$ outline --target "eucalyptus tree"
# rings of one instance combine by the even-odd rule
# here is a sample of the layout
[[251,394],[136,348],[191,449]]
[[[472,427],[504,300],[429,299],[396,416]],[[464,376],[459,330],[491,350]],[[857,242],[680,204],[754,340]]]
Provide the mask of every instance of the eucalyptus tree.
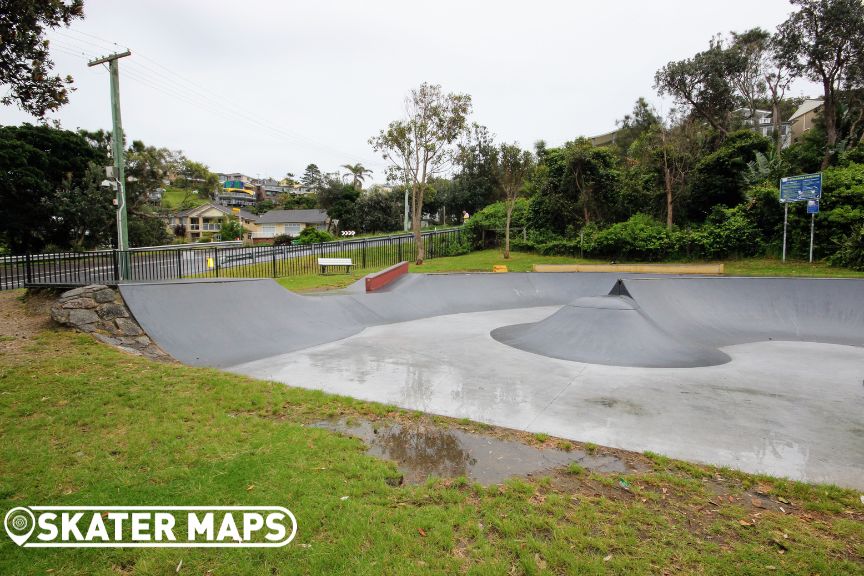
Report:
[[510,229],[512,216],[516,201],[534,167],[534,158],[530,151],[523,150],[516,144],[501,144],[497,155],[496,172],[497,180],[505,198],[505,235],[504,258],[510,259]]
[[798,7],[778,29],[777,45],[780,56],[793,65],[794,69],[813,81],[821,83],[823,91],[823,117],[826,135],[826,145],[822,162],[823,169],[830,165],[839,138],[838,113],[841,107],[842,94],[864,86],[861,72],[864,68],[864,6],[860,0],[791,0],[792,4]]
[[401,173],[402,177],[411,190],[412,225],[417,252],[416,263],[422,265],[425,255],[421,232],[424,197],[430,178],[447,173],[452,163],[456,143],[466,130],[467,118],[471,111],[471,98],[468,94],[444,93],[439,85],[423,83],[420,87],[411,91],[405,101],[405,117],[392,122],[376,136],[372,137],[369,141],[375,151],[381,153],[382,157],[391,164],[391,172]]

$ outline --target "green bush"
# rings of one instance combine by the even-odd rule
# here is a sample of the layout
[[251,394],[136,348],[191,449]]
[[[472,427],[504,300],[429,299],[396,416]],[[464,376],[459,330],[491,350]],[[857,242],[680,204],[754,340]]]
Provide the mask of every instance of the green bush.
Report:
[[829,264],[836,266],[840,266],[850,268],[855,270],[864,271],[864,224],[857,231],[849,235],[840,243],[836,252],[828,258]]
[[[494,231],[503,239],[506,222],[506,204],[502,202],[497,202],[487,206],[470,217],[462,230],[467,237],[467,243],[476,248],[480,248],[482,243],[483,231]],[[520,229],[525,226],[529,207],[528,199],[520,198],[516,200],[511,218],[511,234],[513,229]],[[511,235],[511,247],[513,239]]]
[[294,240],[293,236],[289,234],[279,234],[273,238],[273,246],[291,245]]
[[761,245],[759,230],[755,224],[748,216],[745,205],[730,209],[716,207],[704,225],[691,230],[677,233],[679,255],[699,259],[716,259],[752,256],[759,252]]
[[624,222],[618,223],[601,230],[595,234],[585,235],[582,247],[586,254],[616,259],[655,261],[670,257],[675,251],[675,243],[673,237],[673,233],[662,224],[650,216],[643,214],[637,214]]
[[464,232],[453,239],[449,239],[437,250],[435,255],[441,257],[458,256],[468,254],[472,249],[468,236]]
[[296,242],[298,244],[313,244],[333,241],[335,239],[332,235],[325,231],[320,230],[312,226],[306,226],[299,235]]

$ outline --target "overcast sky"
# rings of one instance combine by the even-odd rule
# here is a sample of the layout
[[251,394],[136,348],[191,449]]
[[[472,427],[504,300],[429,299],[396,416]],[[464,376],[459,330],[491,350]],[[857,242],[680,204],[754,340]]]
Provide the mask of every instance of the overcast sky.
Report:
[[[359,162],[374,170],[373,180],[384,181],[383,162],[369,147],[367,140],[402,113],[405,94],[424,81],[441,84],[445,91],[469,93],[474,101],[474,120],[489,127],[499,140],[516,141],[528,148],[539,138],[554,146],[581,135],[609,132],[640,95],[665,108],[652,88],[654,71],[670,60],[684,58],[706,48],[711,34],[760,26],[773,31],[792,9],[786,0],[671,0],[600,2],[405,0],[334,1],[192,0],[85,0],[85,19],[51,36],[57,71],[73,75],[77,89],[56,117],[65,128],[110,129],[109,80],[105,67],[87,68],[86,60],[128,47],[134,53],[120,62],[123,125],[129,138],[182,151],[214,170],[282,178],[289,171],[299,176],[311,161],[326,171],[336,171],[341,164]],[[0,124],[15,124],[33,120],[15,108],[0,108]],[[799,82],[791,95],[818,94],[811,85]]]

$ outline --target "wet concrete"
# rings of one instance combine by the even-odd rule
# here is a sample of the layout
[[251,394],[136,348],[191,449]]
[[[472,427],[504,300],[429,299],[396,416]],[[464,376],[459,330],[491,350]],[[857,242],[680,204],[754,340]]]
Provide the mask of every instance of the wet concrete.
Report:
[[519,442],[503,440],[459,430],[427,425],[404,425],[398,424],[382,425],[365,421],[342,420],[318,422],[314,426],[342,433],[362,440],[368,445],[368,454],[396,462],[405,483],[423,483],[428,477],[453,478],[463,476],[482,484],[498,484],[511,477],[531,475],[576,463],[587,470],[605,472],[627,472],[627,466],[619,458],[608,455],[590,455],[580,450],[539,449]]
[[498,327],[540,321],[560,309],[556,306],[458,314],[372,327],[342,340],[229,368],[238,373],[422,411],[641,452],[649,450],[672,457],[814,482],[824,482],[864,489],[864,348],[825,343],[777,341],[747,343],[720,348],[732,359],[723,365],[691,368],[642,368],[598,365],[551,358],[519,350],[496,341],[489,334]]

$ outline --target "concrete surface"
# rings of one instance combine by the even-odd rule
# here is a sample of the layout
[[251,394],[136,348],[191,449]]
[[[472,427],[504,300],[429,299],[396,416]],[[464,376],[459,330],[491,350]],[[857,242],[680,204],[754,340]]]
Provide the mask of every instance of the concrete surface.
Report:
[[668,456],[809,481],[826,482],[864,489],[864,348],[804,342],[760,342],[722,348],[732,361],[716,366],[696,368],[630,368],[564,361],[523,351],[499,343],[488,334],[497,327],[539,321],[558,310],[554,307],[450,315],[373,327],[344,340],[228,368],[234,372],[397,406],[637,451],[651,450]]
[[491,274],[407,275],[379,292],[365,294],[353,287],[337,294],[299,297],[270,280],[122,285],[120,289],[134,317],[162,348],[182,361],[409,408],[618,447],[801,479],[864,488],[864,280],[828,279],[648,277],[607,274]]

